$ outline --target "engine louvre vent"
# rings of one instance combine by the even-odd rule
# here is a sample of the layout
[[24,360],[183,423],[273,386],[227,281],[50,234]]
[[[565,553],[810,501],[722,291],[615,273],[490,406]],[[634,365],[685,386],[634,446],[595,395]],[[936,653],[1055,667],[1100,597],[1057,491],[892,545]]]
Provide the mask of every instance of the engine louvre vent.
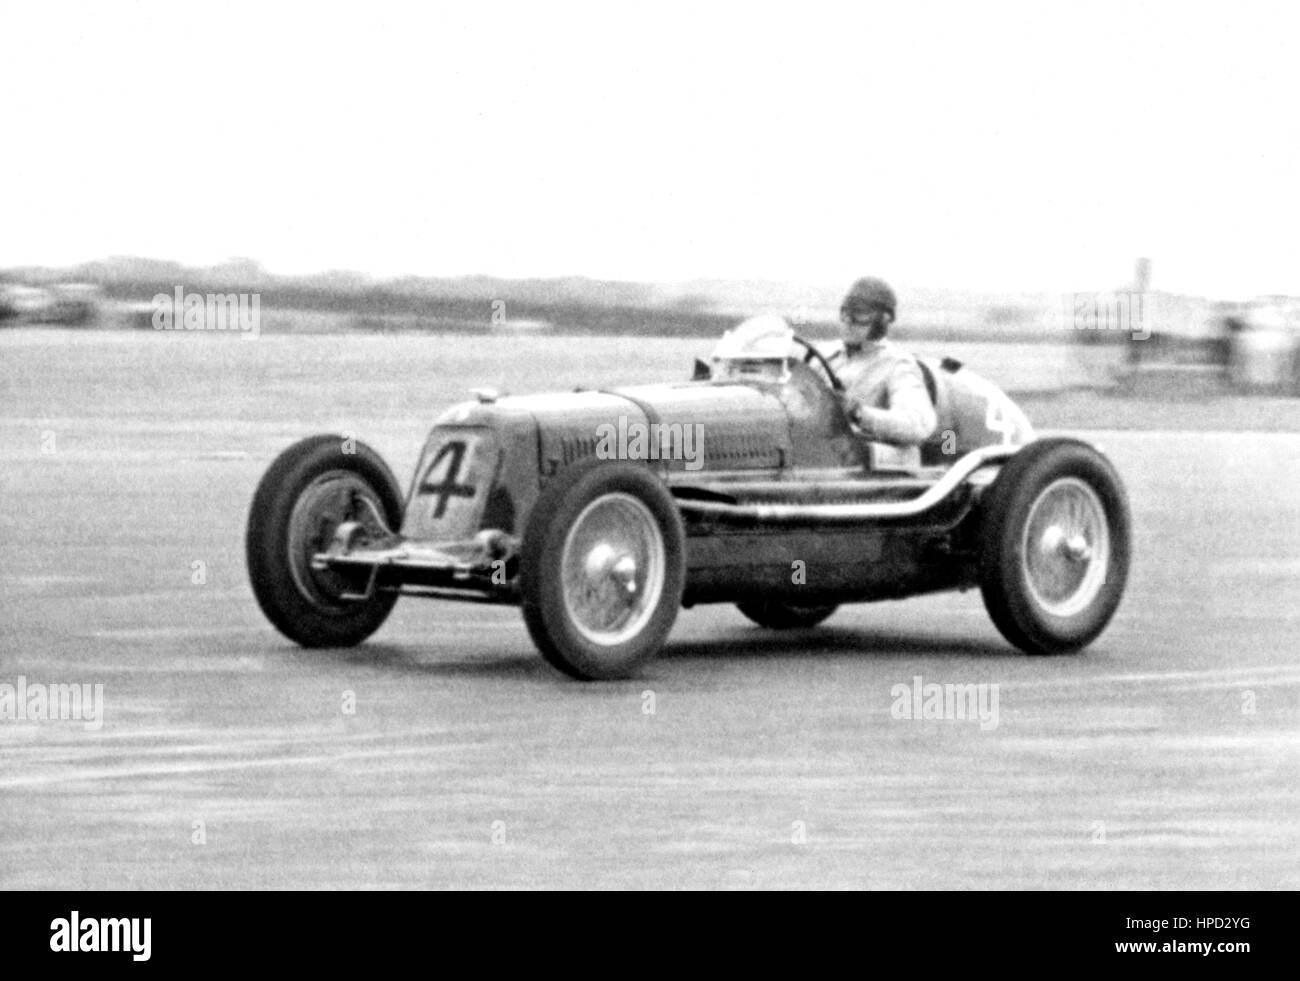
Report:
[[585,435],[569,434],[560,438],[561,465],[567,467],[579,461],[596,455],[598,443],[598,439],[593,435]]
[[710,469],[745,469],[776,468],[782,465],[782,448],[773,441],[771,434],[755,429],[743,429],[717,434],[705,433],[705,459]]

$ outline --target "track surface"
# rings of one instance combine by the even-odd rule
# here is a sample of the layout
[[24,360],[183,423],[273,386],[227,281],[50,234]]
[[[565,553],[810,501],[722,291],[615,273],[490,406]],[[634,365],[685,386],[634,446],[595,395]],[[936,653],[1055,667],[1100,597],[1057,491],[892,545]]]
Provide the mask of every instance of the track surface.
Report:
[[[538,360],[526,344],[489,372],[477,348],[408,340],[120,336],[0,341],[0,683],[103,683],[106,713],[98,733],[74,723],[0,722],[0,887],[404,887],[1295,888],[1300,885],[1300,499],[1300,439],[1294,435],[1132,432],[1094,431],[1127,480],[1137,525],[1132,584],[1115,623],[1092,650],[1070,659],[1031,659],[1008,648],[973,593],[843,609],[822,629],[769,635],[722,606],[683,612],[664,656],[637,682],[585,686],[559,677],[533,651],[516,610],[404,600],[373,642],[349,652],[306,653],[283,641],[262,619],[246,583],[241,552],[247,503],[264,467],[286,443],[314,431],[353,432],[377,446],[405,481],[430,415],[472,384],[506,380],[517,390],[563,387],[594,371],[614,381],[681,374],[654,368],[687,359],[678,341],[614,373]],[[999,685],[999,723],[893,720],[891,687],[923,681]]]

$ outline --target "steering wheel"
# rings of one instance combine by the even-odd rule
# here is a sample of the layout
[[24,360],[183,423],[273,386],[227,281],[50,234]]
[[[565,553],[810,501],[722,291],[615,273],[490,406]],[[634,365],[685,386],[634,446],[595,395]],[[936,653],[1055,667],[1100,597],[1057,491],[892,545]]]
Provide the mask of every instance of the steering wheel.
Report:
[[792,335],[791,339],[807,350],[803,358],[803,364],[808,365],[814,360],[818,362],[825,374],[833,391],[837,393],[845,392],[845,387],[825,357],[812,343],[797,335]]

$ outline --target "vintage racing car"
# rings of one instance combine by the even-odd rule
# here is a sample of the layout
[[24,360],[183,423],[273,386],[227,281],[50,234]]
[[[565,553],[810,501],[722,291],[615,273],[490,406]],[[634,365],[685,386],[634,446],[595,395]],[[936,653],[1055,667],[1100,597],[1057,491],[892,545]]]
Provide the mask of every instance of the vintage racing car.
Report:
[[998,422],[997,393],[982,425],[955,425],[943,410],[965,368],[951,362],[923,364],[927,385],[939,411],[940,427],[917,459],[899,463],[889,447],[867,442],[846,419],[834,370],[817,346],[759,317],[731,331],[690,381],[506,398],[487,391],[444,412],[432,426],[406,497],[388,467],[367,445],[334,434],[310,437],[285,450],[265,473],[252,502],[246,535],[247,565],[257,602],[278,631],[307,648],[357,645],[381,626],[400,594],[519,605],[532,638],[550,664],[581,679],[627,678],[660,650],[682,606],[731,602],[761,627],[812,628],[840,605],[979,587],[991,618],[1008,641],[1033,655],[1077,651],[1099,636],[1119,605],[1129,565],[1130,519],[1125,493],[1113,467],[1096,447],[1071,438],[1014,439]]

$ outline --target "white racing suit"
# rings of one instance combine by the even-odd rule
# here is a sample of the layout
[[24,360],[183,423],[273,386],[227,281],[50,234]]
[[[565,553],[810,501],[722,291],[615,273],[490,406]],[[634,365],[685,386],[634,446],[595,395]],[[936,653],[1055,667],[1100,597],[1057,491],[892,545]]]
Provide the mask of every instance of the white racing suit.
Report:
[[919,359],[887,341],[867,343],[851,358],[840,344],[827,357],[845,386],[844,407],[867,440],[894,448],[889,465],[907,467],[949,463],[975,448],[1002,443],[1020,445],[1034,439],[1033,429],[1024,413],[993,383],[947,358],[940,362]]

